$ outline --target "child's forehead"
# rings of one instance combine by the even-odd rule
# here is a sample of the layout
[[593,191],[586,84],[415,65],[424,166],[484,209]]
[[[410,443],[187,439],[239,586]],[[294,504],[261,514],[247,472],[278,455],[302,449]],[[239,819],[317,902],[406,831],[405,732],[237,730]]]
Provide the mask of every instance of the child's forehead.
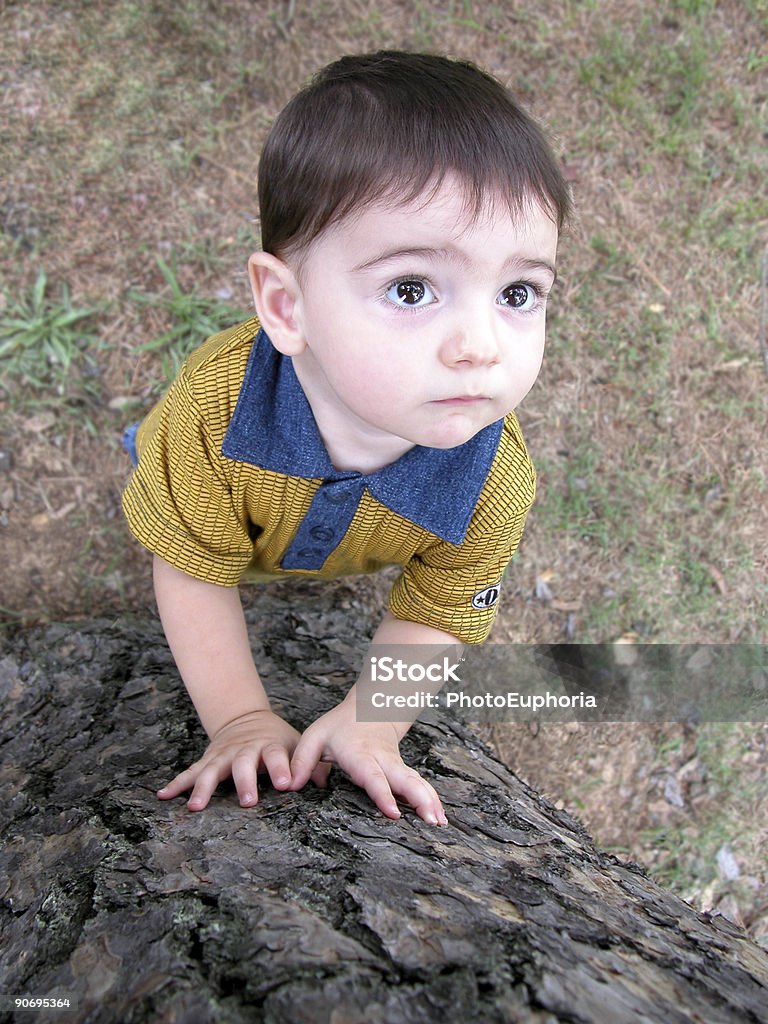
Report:
[[551,216],[533,194],[514,200],[500,189],[477,196],[471,186],[453,176],[436,183],[432,183],[414,195],[403,194],[403,190],[386,190],[331,223],[322,233],[330,232],[339,235],[385,236],[395,229],[400,235],[419,234],[424,230],[442,232],[457,237],[481,225],[488,233],[529,234],[532,226],[543,219],[554,226]]
[[446,177],[409,196],[405,190],[386,189],[332,220],[308,243],[286,254],[287,260],[302,285],[329,259],[334,267],[345,266],[371,270],[390,262],[398,256],[418,255],[462,260],[466,254],[476,267],[485,266],[488,271],[493,263],[522,254],[525,258],[553,266],[556,260],[558,229],[551,212],[531,193],[514,200],[501,190],[487,191],[479,197],[458,178]]

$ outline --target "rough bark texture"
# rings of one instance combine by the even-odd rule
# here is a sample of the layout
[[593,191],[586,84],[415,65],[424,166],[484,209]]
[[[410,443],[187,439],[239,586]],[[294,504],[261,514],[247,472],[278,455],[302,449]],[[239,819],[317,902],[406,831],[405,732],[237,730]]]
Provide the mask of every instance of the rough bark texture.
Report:
[[[62,991],[78,997],[78,1012],[26,1014],[24,1020],[211,1022],[268,1021],[294,1024],[461,1021],[496,1022],[768,1022],[768,956],[728,922],[700,915],[631,867],[596,849],[578,823],[542,800],[488,753],[467,728],[441,715],[415,726],[403,744],[404,757],[431,777],[446,806],[451,825],[438,831],[406,812],[398,823],[383,819],[365,796],[335,772],[329,790],[282,794],[267,789],[257,809],[240,810],[232,791],[220,791],[207,812],[191,815],[181,800],[160,804],[154,791],[202,748],[204,740],[155,623],[99,623],[45,627],[12,637],[0,666],[5,732],[2,811],[6,825],[0,889],[3,905],[0,992],[39,995]],[[338,700],[352,680],[351,668],[372,623],[344,587],[332,591],[267,589],[249,611],[258,663],[283,713],[300,728]]]

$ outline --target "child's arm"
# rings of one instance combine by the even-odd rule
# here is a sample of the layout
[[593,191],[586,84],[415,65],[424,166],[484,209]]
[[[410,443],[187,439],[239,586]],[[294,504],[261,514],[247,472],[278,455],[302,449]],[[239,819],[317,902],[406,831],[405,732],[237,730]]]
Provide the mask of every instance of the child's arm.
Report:
[[[399,742],[411,726],[409,722],[373,723],[356,721],[356,687],[353,686],[343,701],[335,708],[321,717],[305,731],[295,749],[291,760],[292,790],[301,788],[317,769],[322,760],[337,763],[356,784],[363,788],[387,817],[400,818],[395,795],[400,797],[414,808],[423,820],[431,824],[448,824],[440,799],[433,787],[413,769],[404,764],[399,752]],[[372,639],[373,644],[403,645],[418,644],[454,646],[461,643],[455,636],[428,626],[396,618],[388,612]]]
[[[193,787],[188,806],[190,810],[203,810],[219,782],[232,775],[242,806],[252,806],[258,799],[256,772],[265,767],[276,789],[287,789],[291,781],[289,758],[299,739],[299,733],[270,710],[269,701],[253,661],[238,590],[196,580],[155,555],[154,562],[155,593],[165,634],[182,678],[211,742],[201,758],[157,793],[163,799],[170,799]],[[316,783],[322,785],[330,769],[323,765],[310,774]]]

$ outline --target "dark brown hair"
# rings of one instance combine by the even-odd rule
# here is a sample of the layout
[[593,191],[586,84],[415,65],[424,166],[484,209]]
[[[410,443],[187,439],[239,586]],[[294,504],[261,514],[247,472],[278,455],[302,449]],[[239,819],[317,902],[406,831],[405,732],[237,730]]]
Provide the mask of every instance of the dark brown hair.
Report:
[[264,145],[259,171],[259,196],[263,250],[282,257],[307,247],[329,224],[378,201],[408,203],[430,186],[437,188],[448,173],[455,173],[465,184],[468,210],[477,216],[488,197],[502,197],[516,216],[537,200],[560,229],[570,213],[569,191],[544,133],[499,82],[469,62],[425,54],[381,50],[370,54],[343,57],[323,69],[290,101],[277,118]]

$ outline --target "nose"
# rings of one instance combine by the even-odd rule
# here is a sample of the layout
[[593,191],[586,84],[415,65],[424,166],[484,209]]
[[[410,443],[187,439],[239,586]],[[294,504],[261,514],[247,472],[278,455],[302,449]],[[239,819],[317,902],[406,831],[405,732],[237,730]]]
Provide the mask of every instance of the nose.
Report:
[[479,320],[460,324],[454,324],[442,343],[441,350],[442,361],[448,366],[474,366],[493,365],[499,361],[500,355],[499,346],[493,328],[486,322]]

